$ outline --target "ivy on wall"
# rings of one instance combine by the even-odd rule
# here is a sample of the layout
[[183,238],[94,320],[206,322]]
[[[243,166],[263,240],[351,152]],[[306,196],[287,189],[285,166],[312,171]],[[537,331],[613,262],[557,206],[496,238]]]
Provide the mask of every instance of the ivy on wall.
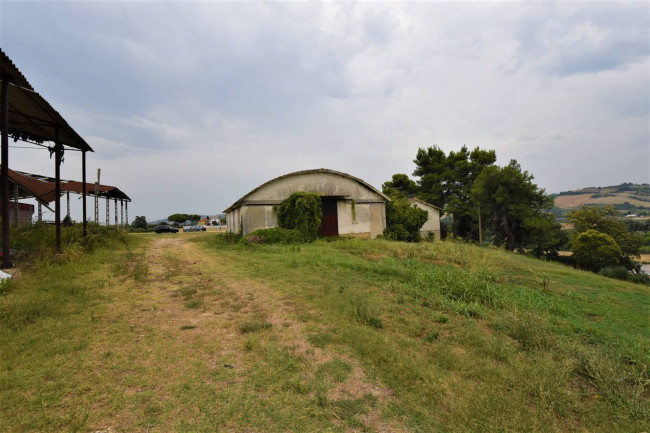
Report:
[[314,240],[318,237],[322,218],[322,206],[320,194],[306,192],[297,192],[292,194],[278,205],[274,207],[274,211],[277,215],[279,227],[287,229],[295,229],[300,231],[306,241],[310,242]]

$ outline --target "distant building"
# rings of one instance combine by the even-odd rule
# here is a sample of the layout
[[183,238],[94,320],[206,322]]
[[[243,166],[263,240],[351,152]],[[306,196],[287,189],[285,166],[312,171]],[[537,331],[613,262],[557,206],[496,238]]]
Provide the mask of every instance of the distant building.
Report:
[[[15,203],[14,201],[9,201],[9,217],[10,225],[21,225],[32,222],[35,206],[31,204],[19,203]],[[18,205],[17,211],[17,224],[16,221],[16,204]]]
[[203,218],[198,221],[198,225],[208,225],[210,221],[209,218]]
[[428,219],[422,227],[419,234],[423,237],[428,237],[431,233],[438,241],[441,237],[440,213],[441,209],[417,198],[410,198],[408,201],[419,208],[428,212]]
[[238,200],[225,211],[228,232],[247,234],[258,229],[277,227],[277,218],[272,208],[295,192],[312,192],[321,195],[323,214],[320,232],[322,236],[349,236],[373,238],[382,234],[386,226],[385,204],[391,199],[362,180],[348,174],[326,169],[316,169],[291,173],[271,180],[256,188]]

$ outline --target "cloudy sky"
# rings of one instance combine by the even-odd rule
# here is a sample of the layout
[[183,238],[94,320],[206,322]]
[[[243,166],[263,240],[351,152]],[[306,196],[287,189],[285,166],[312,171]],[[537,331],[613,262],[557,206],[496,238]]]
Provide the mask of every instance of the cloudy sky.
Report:
[[[97,168],[102,168],[101,182],[117,186],[132,197],[129,216],[144,215],[151,221],[178,212],[216,214],[259,184],[288,172],[321,167],[344,171],[379,187],[395,173],[413,173],[416,149],[436,145],[449,152],[463,146],[495,149],[501,166],[515,157],[547,192],[631,182],[650,182],[650,23],[648,2],[326,2],[117,2],[14,2],[0,1],[0,45],[33,85],[96,150],[88,159],[89,178],[94,181]],[[11,167],[18,170],[53,175],[54,165],[45,151],[11,148]],[[79,155],[68,151],[62,171],[63,178],[80,178]],[[73,205],[73,218],[79,219],[78,199]]]

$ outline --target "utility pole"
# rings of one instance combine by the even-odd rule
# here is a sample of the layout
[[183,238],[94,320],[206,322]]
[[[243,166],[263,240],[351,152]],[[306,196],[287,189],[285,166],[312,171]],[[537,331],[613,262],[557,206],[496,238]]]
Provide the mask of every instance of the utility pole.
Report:
[[479,246],[482,246],[483,244],[482,231],[482,220],[480,206],[480,202],[478,205],[479,215],[478,214],[479,225]]
[[97,181],[95,184],[95,202],[94,200],[95,206],[95,223],[99,225],[99,210],[98,199],[99,193],[100,177],[101,169],[98,168],[97,173]]

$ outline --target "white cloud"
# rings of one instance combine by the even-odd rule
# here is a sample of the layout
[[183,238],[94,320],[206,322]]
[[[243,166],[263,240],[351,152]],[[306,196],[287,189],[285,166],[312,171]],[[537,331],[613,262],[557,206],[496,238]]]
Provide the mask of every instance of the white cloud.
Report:
[[[648,168],[649,20],[643,3],[217,3],[210,2],[76,3],[3,3],[2,46],[35,86],[97,150],[89,159],[89,171],[101,166],[104,179],[121,187],[134,198],[133,211],[155,219],[179,211],[218,212],[263,181],[294,170],[323,167],[349,172],[378,187],[395,172],[411,173],[417,148],[438,145],[448,151],[463,146],[496,149],[501,164],[514,157],[549,191],[626,181],[649,181]],[[16,153],[15,159],[25,171],[53,170],[53,163]],[[72,154],[64,166],[69,178],[79,173]]]

